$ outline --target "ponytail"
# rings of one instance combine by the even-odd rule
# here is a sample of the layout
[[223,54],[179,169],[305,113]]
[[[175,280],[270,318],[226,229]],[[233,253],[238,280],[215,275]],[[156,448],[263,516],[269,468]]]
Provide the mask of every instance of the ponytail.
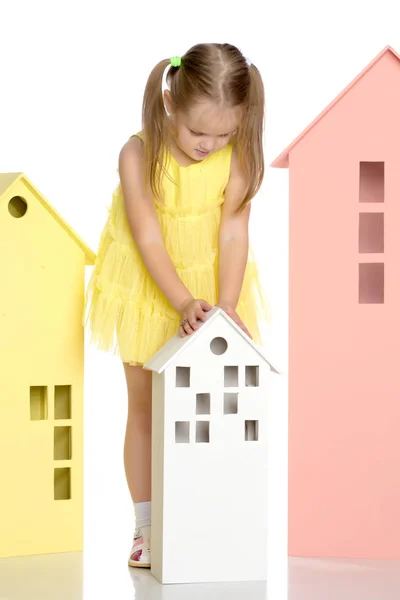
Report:
[[227,44],[199,44],[190,49],[182,58],[182,66],[172,66],[170,59],[163,60],[156,65],[150,74],[145,88],[142,112],[143,132],[145,151],[145,172],[146,182],[155,198],[162,200],[161,176],[166,175],[167,148],[169,144],[169,130],[162,89],[164,71],[169,65],[168,75],[172,98],[176,107],[183,111],[199,98],[208,98],[217,102],[225,101],[232,106],[244,106],[243,118],[233,142],[237,149],[239,160],[247,181],[246,190],[238,212],[242,212],[261,187],[264,176],[263,136],[264,118],[264,88],[260,73],[254,64],[249,65],[239,50],[234,46]]
[[264,117],[264,105],[265,99],[263,82],[259,71],[255,65],[251,64],[249,67],[250,81],[248,96],[248,101],[242,125],[239,129],[237,140],[237,146],[239,159],[246,176],[248,183],[246,193],[240,206],[237,212],[242,212],[247,205],[260,189],[264,176],[265,169],[264,164],[263,141]]
[[165,154],[164,150],[166,145],[167,131],[166,120],[167,118],[163,100],[162,85],[163,75],[166,68],[170,63],[170,59],[165,59],[158,63],[151,72],[146,85],[144,94],[142,110],[142,119],[145,155],[145,175],[146,181],[155,197],[161,199],[161,175],[165,167]]

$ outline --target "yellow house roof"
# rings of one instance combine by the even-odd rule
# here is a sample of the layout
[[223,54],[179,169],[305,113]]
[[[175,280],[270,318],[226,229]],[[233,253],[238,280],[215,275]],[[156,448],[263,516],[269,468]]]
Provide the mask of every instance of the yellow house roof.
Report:
[[85,255],[87,265],[93,265],[96,257],[95,254],[83,241],[69,225],[31,182],[24,173],[0,173],[0,205],[5,199],[10,197],[11,189],[16,183],[21,182],[35,197],[40,203],[51,215],[83,251]]

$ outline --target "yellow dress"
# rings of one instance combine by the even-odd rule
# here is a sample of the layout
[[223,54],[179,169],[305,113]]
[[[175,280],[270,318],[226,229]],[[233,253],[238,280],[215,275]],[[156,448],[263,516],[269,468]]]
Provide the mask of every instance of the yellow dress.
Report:
[[[109,216],[101,237],[97,257],[87,293],[87,320],[91,333],[91,341],[100,349],[118,354],[124,362],[134,365],[144,365],[179,329],[180,317],[153,281],[144,265],[131,233],[126,216],[121,186],[114,191]],[[203,299],[215,306],[218,300],[218,233],[225,188],[229,180],[232,146],[229,145],[200,162],[186,167],[181,167],[169,152],[167,170],[169,176],[164,176],[162,184],[163,202],[155,201],[156,211],[166,247],[179,276],[194,297]],[[258,322],[263,319],[269,320],[268,304],[258,279],[257,270],[250,253],[237,311],[251,333],[255,342],[261,343]]]

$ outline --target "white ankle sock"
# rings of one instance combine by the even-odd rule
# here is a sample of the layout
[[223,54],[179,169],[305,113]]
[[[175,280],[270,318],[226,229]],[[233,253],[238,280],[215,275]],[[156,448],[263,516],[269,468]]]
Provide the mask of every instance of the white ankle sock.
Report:
[[134,503],[134,510],[135,514],[136,528],[139,528],[145,526],[151,526],[151,501],[146,502]]

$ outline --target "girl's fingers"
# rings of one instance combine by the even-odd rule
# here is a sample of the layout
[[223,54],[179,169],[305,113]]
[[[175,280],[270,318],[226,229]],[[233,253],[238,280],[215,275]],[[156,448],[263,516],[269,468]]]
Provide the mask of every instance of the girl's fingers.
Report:
[[200,304],[202,309],[206,311],[210,310],[214,307],[207,302],[203,300],[200,300]]
[[194,311],[185,316],[186,321],[186,325],[184,325],[184,326],[186,333],[191,333],[198,327],[196,323],[197,319],[196,318],[196,312]]
[[194,331],[198,329],[197,319],[195,318],[194,318],[188,322],[192,330]]
[[187,317],[183,317],[182,321],[181,322],[179,332],[181,337],[185,337],[188,333],[192,331],[192,330]]
[[193,322],[193,318],[189,319],[190,318],[186,318],[183,323],[183,328],[186,334],[190,334],[193,332],[193,328],[191,322]]
[[[197,320],[205,321],[207,317],[204,313],[197,313],[197,319],[192,318],[184,320],[180,326],[179,331],[180,337],[184,337],[187,335],[189,335],[198,329],[199,325],[197,324]],[[252,339],[252,337],[249,331],[242,321],[238,317],[235,322],[243,331],[247,335]]]
[[207,319],[207,317],[204,311],[200,309],[201,310],[198,310],[196,315],[197,319],[203,322],[205,322]]

